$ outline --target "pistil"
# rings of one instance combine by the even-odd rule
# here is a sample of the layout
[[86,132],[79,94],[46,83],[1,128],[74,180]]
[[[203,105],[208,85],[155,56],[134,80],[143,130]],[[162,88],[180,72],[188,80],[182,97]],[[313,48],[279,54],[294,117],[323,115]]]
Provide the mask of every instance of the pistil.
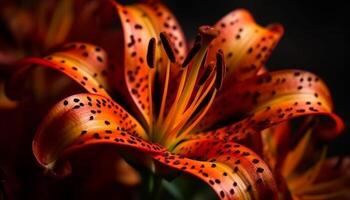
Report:
[[213,28],[208,26],[201,26],[199,29],[199,36],[196,41],[192,49],[183,63],[183,67],[189,68],[189,72],[183,89],[177,91],[181,91],[180,96],[177,97],[178,101],[174,103],[165,121],[163,132],[169,132],[174,126],[170,127],[169,125],[171,121],[178,121],[181,116],[186,108],[188,104],[193,93],[198,76],[200,68],[205,58],[209,44],[219,33]]
[[[179,80],[170,80],[172,67],[180,67],[176,62],[176,59],[171,42],[165,33],[160,33],[160,38],[164,51],[168,58],[166,67],[164,73],[164,78],[160,80],[163,87],[162,94],[159,106],[159,112],[155,115],[154,124],[150,126],[155,128],[150,129],[153,140],[162,144],[168,147],[173,146],[175,142],[184,137],[191,132],[205,115],[210,107],[216,95],[222,84],[225,68],[223,53],[222,51],[217,51],[216,63],[212,61],[206,65],[206,56],[209,45],[213,39],[217,36],[218,32],[214,28],[207,26],[203,26],[199,28],[199,35],[181,66],[181,74]],[[158,67],[155,64],[156,41],[153,37],[149,43],[147,55],[147,62],[151,70]],[[169,95],[169,85],[174,83],[178,84],[175,96]],[[166,111],[166,105],[170,105],[169,109]]]

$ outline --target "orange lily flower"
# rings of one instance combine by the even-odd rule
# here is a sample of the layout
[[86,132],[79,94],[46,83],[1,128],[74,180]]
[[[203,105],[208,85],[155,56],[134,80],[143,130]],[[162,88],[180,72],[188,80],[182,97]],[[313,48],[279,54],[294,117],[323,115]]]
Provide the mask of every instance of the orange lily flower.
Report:
[[297,134],[293,134],[290,128],[290,124],[286,122],[272,128],[267,129],[263,131],[264,153],[265,159],[274,173],[281,173],[287,188],[293,199],[300,200],[314,199],[337,200],[350,198],[349,185],[350,187],[349,158],[345,157],[333,157],[327,158],[327,146],[320,139],[317,132],[314,128],[320,122],[316,119],[309,118],[308,122],[306,123],[298,130]]
[[334,138],[343,128],[343,121],[332,112],[332,104],[329,92],[323,81],[313,74],[298,70],[286,70],[267,73],[263,66],[283,33],[281,25],[262,27],[256,24],[249,12],[242,10],[233,11],[220,20],[214,27],[202,26],[191,50],[187,51],[185,39],[177,21],[165,6],[158,3],[142,3],[126,6],[114,3],[123,27],[124,36],[122,64],[109,59],[105,51],[100,47],[84,43],[67,44],[63,49],[44,58],[27,58],[20,62],[21,68],[11,81],[8,89],[10,97],[18,97],[23,91],[21,86],[26,71],[34,65],[39,65],[57,70],[70,77],[86,89],[89,93],[77,94],[64,99],[55,105],[38,128],[33,143],[33,151],[38,162],[47,169],[65,174],[71,170],[70,159],[73,154],[89,146],[102,145],[113,145],[122,152],[137,158],[155,174],[166,174],[170,171],[182,172],[197,177],[210,185],[220,199],[278,199],[278,189],[274,176],[269,167],[259,155],[260,131],[291,119],[304,116],[322,116],[328,118],[327,122],[315,128],[323,139]]

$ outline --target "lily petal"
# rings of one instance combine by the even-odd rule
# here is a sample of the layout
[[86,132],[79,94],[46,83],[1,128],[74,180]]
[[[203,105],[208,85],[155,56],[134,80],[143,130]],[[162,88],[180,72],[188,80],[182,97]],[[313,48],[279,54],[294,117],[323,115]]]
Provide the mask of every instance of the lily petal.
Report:
[[[287,178],[288,186],[292,192],[296,199],[320,199],[348,199],[350,195],[348,188],[349,186],[349,172],[348,170],[349,160],[344,160],[343,163],[341,159],[334,163],[335,159],[331,159],[325,160],[325,156],[324,152],[320,159],[314,162],[312,166],[302,171],[300,169],[292,174],[289,174]],[[288,165],[288,163],[284,163],[284,165]]]
[[350,199],[350,192],[348,188],[350,187],[350,176],[349,169],[350,161],[349,157],[341,158],[334,157],[332,158],[328,158],[323,164],[317,177],[315,182],[308,187],[304,187],[296,196],[300,196],[303,199],[322,199],[333,200]]
[[332,102],[329,91],[324,82],[319,79],[318,77],[311,73],[297,70],[283,70],[261,75],[232,85],[229,91],[224,91],[215,101],[211,109],[203,120],[200,125],[200,129],[214,129],[213,124],[219,124],[223,125],[232,123],[232,120],[240,116],[246,116],[246,119],[232,125],[231,124],[218,130],[231,132],[238,130],[233,128],[239,125],[239,129],[243,129],[252,128],[259,131],[277,124],[294,118],[300,116],[325,116],[332,120],[320,123],[323,127],[318,129],[322,137],[328,139],[333,138],[344,129],[344,125],[341,119],[332,112]]
[[108,98],[102,96],[91,94],[77,94],[69,97],[63,100],[53,107],[39,127],[35,135],[33,142],[33,149],[35,156],[40,164],[50,169],[54,169],[56,163],[70,153],[92,144],[112,144],[127,147],[137,147],[140,151],[153,152],[160,151],[160,147],[154,144],[151,144],[144,140],[148,138],[140,124],[119,105]]
[[37,65],[57,70],[65,74],[74,80],[88,91],[90,92],[108,97],[107,91],[103,89],[108,87],[106,76],[108,67],[107,54],[99,47],[84,43],[73,43],[67,45],[60,51],[54,53],[44,58],[29,57],[19,62],[18,65],[22,68],[16,72],[7,85],[6,91],[10,98],[18,99],[24,92],[23,83],[27,76],[27,73],[33,65]]
[[266,129],[262,132],[262,140],[264,148],[263,150],[264,152],[264,157],[266,161],[269,165],[272,170],[276,170],[276,166],[277,167],[282,164],[286,156],[290,149],[292,140],[295,138],[291,139],[292,136],[290,128],[290,123],[287,121]]
[[175,169],[197,177],[210,185],[220,199],[277,199],[276,187],[273,176],[266,164],[252,151],[245,147],[237,143],[214,140],[199,139],[186,141],[177,146],[173,152],[182,156],[166,153],[154,156],[161,163]]
[[208,58],[210,60],[214,59],[215,54],[219,48],[225,52],[225,59],[227,67],[227,74],[225,77],[223,90],[232,83],[237,80],[242,80],[257,74],[267,61],[272,51],[283,34],[284,31],[282,26],[278,24],[269,25],[266,28],[258,25],[253,18],[249,11],[242,9],[238,9],[228,14],[218,21],[215,26],[220,32],[219,36],[213,41],[211,51],[209,51]]
[[275,172],[281,172],[287,184],[289,189],[293,195],[293,199],[298,199],[303,200],[310,199],[345,199],[349,198],[350,194],[347,188],[349,187],[349,172],[348,167],[349,163],[349,159],[335,158],[325,160],[326,152],[325,147],[321,148],[317,142],[318,138],[312,136],[317,136],[318,133],[313,129],[317,124],[317,120],[310,118],[309,123],[306,123],[304,127],[298,130],[297,134],[293,133],[289,129],[288,124],[282,123],[272,128],[266,129],[263,134],[265,151],[264,152],[264,156],[267,160],[269,164]]
[[[175,56],[179,61],[183,59],[186,51],[186,45],[183,34],[178,23],[175,18],[165,6],[159,3],[152,4],[148,3],[141,3],[128,6],[123,6],[117,3],[115,4],[123,27],[124,37],[124,70],[125,80],[129,93],[145,121],[150,124],[152,112],[152,89],[150,83],[153,82],[154,75],[154,70],[150,70],[146,62],[146,58],[148,43],[151,38],[159,38],[159,33],[164,32],[169,33],[170,42],[172,43],[175,48]],[[161,48],[157,48],[155,55],[156,64],[163,73],[166,67],[166,52]],[[157,45],[161,45],[160,41]]]

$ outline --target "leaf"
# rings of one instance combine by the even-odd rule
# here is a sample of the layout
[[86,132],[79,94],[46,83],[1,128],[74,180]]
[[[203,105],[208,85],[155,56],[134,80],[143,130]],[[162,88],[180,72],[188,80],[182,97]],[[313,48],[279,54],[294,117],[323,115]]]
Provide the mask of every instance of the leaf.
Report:
[[226,131],[228,136],[233,131],[235,127],[239,126],[239,129],[251,129],[259,131],[300,116],[325,116],[327,120],[321,123],[317,130],[323,138],[328,139],[333,138],[343,130],[344,125],[341,119],[332,112],[332,100],[328,89],[324,83],[316,76],[308,72],[297,70],[283,70],[265,74],[245,80],[231,86],[230,90],[219,94],[219,97],[215,100],[211,109],[199,125],[199,129],[214,129],[213,125],[218,124],[226,125],[230,123],[230,119],[240,119],[239,116],[246,116],[246,118],[230,125],[224,126],[216,131]]
[[122,147],[130,147],[135,148],[139,151],[150,152],[159,152],[163,149],[156,144],[151,144],[145,140],[147,136],[144,130],[138,122],[131,116],[119,105],[108,98],[93,94],[78,94],[67,98],[55,105],[38,128],[33,141],[33,150],[36,158],[41,165],[49,169],[54,169],[56,163],[64,159],[68,155],[90,145],[103,144],[110,144]]
[[106,76],[108,73],[108,62],[106,52],[99,47],[93,45],[82,43],[72,43],[64,46],[64,48],[44,58],[40,58],[32,57],[26,58],[18,63],[20,68],[11,78],[8,85],[6,85],[6,91],[9,96],[14,99],[17,99],[26,92],[23,84],[31,67],[37,65],[53,69],[65,74],[74,80],[88,91],[88,92],[105,96],[108,96],[107,92],[104,88],[108,87]]
[[215,26],[220,32],[219,36],[213,41],[211,50],[209,51],[208,60],[213,60],[218,49],[222,49],[225,54],[225,60],[227,67],[227,74],[224,81],[224,90],[237,80],[241,80],[256,75],[260,69],[264,66],[274,48],[283,34],[283,28],[281,25],[277,24],[270,25],[266,27],[262,27],[255,22],[249,11],[242,9],[238,9],[228,14],[218,21]]
[[205,182],[212,187],[220,199],[277,199],[276,186],[272,174],[267,166],[257,155],[247,148],[236,143],[213,140],[199,139],[186,141],[177,146],[172,153],[167,152],[160,155],[156,155],[153,157],[163,165],[168,166],[173,169],[195,176]]

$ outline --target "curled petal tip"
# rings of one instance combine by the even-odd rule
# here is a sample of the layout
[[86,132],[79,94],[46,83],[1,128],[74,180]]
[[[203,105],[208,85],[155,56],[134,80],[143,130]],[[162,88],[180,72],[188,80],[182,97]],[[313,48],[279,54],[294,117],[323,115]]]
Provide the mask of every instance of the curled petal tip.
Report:
[[274,23],[267,26],[267,28],[271,31],[277,34],[282,35],[284,34],[284,28],[282,24],[278,23]]

